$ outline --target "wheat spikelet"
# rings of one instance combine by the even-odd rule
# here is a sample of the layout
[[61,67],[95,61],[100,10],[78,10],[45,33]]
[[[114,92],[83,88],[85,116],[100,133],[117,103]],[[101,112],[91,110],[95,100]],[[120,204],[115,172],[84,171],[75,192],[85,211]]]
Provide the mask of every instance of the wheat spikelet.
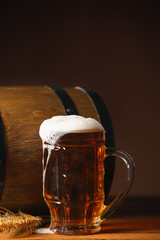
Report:
[[30,234],[36,229],[39,227],[42,221],[42,218],[38,217],[35,217],[31,215],[24,213],[20,211],[17,213],[16,214],[2,207],[0,207],[0,233],[6,234],[9,235],[26,235]]

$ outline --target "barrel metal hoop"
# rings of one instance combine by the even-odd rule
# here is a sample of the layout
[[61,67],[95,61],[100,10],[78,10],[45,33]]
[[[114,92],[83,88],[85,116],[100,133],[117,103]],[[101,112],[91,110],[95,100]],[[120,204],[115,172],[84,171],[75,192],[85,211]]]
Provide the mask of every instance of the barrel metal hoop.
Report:
[[[109,112],[106,107],[101,97],[93,90],[89,88],[83,87],[80,88],[85,91],[88,95],[92,101],[95,106],[100,118],[101,123],[105,130],[106,143],[106,147],[115,147],[115,142],[113,128]],[[110,190],[113,178],[115,165],[115,157],[107,157],[104,162],[105,168],[105,175],[104,179],[105,191],[105,202],[104,202],[107,206],[107,197]]]
[[6,157],[5,142],[5,131],[2,118],[1,113],[0,116],[0,200],[1,200],[4,187],[5,182],[6,168]]
[[76,107],[72,99],[71,98],[64,89],[57,86],[50,84],[52,85],[48,85],[48,87],[49,87],[54,91],[61,101],[65,110],[67,116],[68,115],[78,115],[78,112]]

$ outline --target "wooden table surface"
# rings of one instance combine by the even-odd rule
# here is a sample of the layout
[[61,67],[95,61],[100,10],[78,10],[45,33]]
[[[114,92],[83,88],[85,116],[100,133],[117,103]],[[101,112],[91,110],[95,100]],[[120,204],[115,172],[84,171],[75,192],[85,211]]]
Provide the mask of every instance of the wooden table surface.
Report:
[[[127,217],[111,218],[102,224],[102,228],[101,232],[91,235],[74,236],[70,236],[54,234],[39,234],[35,233],[29,236],[16,238],[11,238],[14,239],[25,239],[27,240],[32,239],[39,240],[48,239],[59,240],[63,239],[80,240],[84,240],[88,239],[95,240],[101,240],[105,239],[112,240],[120,240],[118,239],[129,240],[139,239],[146,240],[156,240],[154,239],[160,240],[160,216],[141,216],[135,217],[131,216],[133,217]],[[9,239],[4,235],[0,235],[0,239]]]

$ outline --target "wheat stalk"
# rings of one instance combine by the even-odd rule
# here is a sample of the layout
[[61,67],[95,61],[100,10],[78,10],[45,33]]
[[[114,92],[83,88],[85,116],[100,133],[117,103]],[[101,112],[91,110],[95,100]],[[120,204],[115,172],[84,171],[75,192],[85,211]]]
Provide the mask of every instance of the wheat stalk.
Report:
[[2,207],[0,207],[0,233],[12,235],[27,235],[32,233],[33,231],[39,227],[42,221],[42,219],[41,217],[37,217],[24,213],[20,211],[17,213],[16,214]]

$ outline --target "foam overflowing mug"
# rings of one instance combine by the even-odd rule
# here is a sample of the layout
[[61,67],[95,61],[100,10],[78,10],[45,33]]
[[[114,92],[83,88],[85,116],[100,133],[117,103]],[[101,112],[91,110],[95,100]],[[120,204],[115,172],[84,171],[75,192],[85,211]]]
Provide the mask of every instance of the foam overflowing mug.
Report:
[[[124,199],[132,184],[134,176],[134,163],[132,159],[127,153],[122,150],[114,148],[105,148],[105,131],[101,124],[96,120],[92,118],[85,118],[81,116],[73,115],[69,115],[67,116],[54,116],[53,118],[45,120],[40,127],[39,133],[43,143],[43,157],[42,161],[43,165],[43,196],[50,210],[51,216],[51,223],[50,228],[53,232],[63,234],[90,234],[100,231],[100,223],[108,217],[114,212]],[[127,170],[127,178],[125,186],[123,188],[113,201],[107,206],[104,205],[104,159],[109,156],[114,156],[118,157],[126,164]]]

